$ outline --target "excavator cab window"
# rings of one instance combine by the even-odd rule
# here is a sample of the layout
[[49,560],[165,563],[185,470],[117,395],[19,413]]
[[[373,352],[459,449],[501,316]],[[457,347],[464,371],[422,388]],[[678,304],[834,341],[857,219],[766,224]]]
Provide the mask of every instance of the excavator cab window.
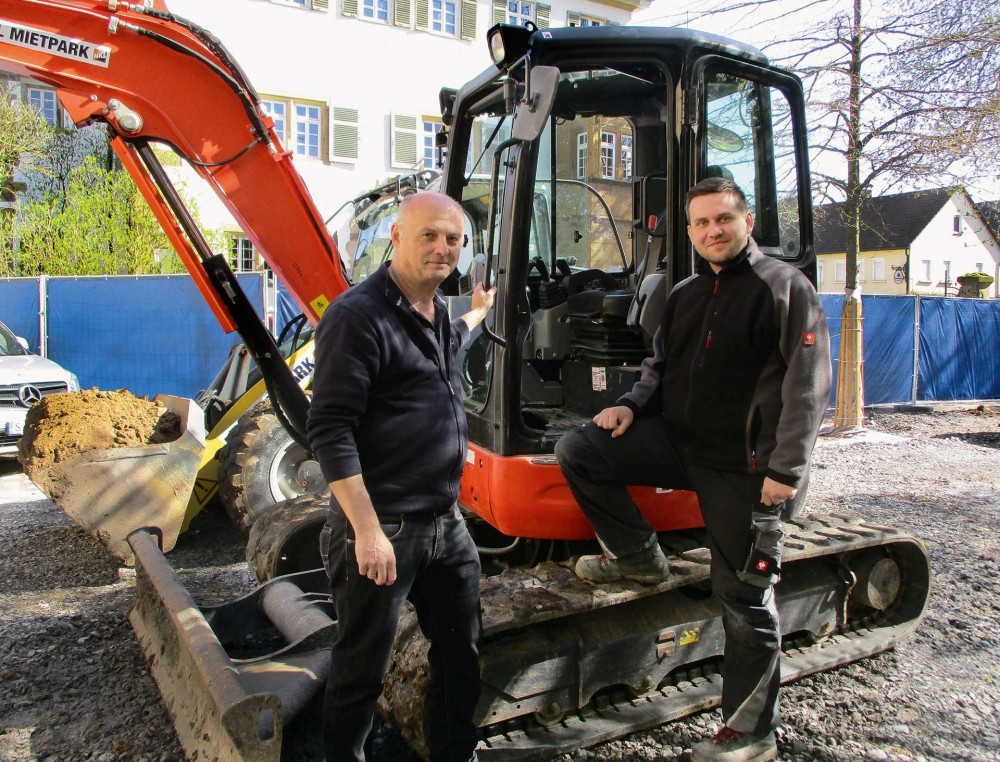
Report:
[[791,99],[798,89],[788,89],[768,71],[757,72],[751,67],[736,67],[718,62],[706,66],[703,82],[705,94],[702,119],[707,126],[703,143],[703,177],[724,177],[734,180],[745,192],[754,216],[753,236],[764,253],[800,264],[799,260],[812,255],[803,251],[800,199],[809,197],[803,190],[809,186],[803,177],[805,162],[802,156],[804,142],[799,136],[802,127],[795,120],[796,109]]

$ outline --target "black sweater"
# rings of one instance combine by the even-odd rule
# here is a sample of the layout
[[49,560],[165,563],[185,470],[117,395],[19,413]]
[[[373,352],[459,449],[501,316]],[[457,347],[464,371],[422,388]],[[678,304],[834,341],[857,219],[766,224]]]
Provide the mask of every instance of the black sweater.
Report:
[[654,356],[644,361],[641,379],[619,402],[638,412],[660,408],[686,461],[726,471],[761,473],[790,486],[797,486],[805,473],[828,400],[832,375],[828,330],[820,299],[809,281],[794,267],[762,254],[751,239],[746,249],[716,275],[703,261],[699,273],[677,284],[668,296],[663,321],[654,338]]
[[434,327],[413,309],[383,267],[336,299],[321,318],[316,335],[316,364],[313,382],[313,398],[308,420],[308,439],[328,483],[361,473],[377,514],[397,514],[422,511],[444,512],[456,502],[468,443],[468,433],[456,353],[470,333],[464,321],[450,322],[442,296],[436,297],[436,319]]

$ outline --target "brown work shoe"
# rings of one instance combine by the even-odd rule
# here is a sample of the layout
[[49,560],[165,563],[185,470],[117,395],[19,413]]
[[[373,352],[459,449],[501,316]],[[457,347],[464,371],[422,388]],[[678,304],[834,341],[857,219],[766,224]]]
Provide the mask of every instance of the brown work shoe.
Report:
[[766,762],[777,759],[778,754],[774,731],[769,731],[762,737],[734,730],[724,725],[712,738],[695,744],[692,749],[691,762]]
[[600,584],[628,580],[636,581],[645,584],[656,584],[666,581],[669,575],[669,567],[668,562],[659,545],[655,543],[651,548],[621,559],[612,559],[605,555],[589,555],[580,557],[575,568],[576,575],[589,583]]

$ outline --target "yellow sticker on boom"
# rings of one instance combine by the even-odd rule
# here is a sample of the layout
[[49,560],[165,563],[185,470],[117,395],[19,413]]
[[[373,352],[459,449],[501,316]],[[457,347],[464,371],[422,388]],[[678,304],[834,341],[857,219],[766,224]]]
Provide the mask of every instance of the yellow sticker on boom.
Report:
[[321,317],[330,304],[329,300],[322,294],[310,301],[310,305],[318,316]]

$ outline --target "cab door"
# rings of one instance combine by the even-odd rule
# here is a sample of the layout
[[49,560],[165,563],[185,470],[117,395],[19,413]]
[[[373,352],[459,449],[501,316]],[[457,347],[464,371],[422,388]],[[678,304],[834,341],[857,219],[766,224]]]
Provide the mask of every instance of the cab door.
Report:
[[813,244],[811,196],[804,102],[800,80],[786,71],[707,54],[695,60],[685,77],[687,98],[684,105],[682,142],[684,159],[682,191],[706,177],[719,176],[733,180],[744,190],[754,216],[753,236],[762,252],[797,266],[816,285],[816,264]]

